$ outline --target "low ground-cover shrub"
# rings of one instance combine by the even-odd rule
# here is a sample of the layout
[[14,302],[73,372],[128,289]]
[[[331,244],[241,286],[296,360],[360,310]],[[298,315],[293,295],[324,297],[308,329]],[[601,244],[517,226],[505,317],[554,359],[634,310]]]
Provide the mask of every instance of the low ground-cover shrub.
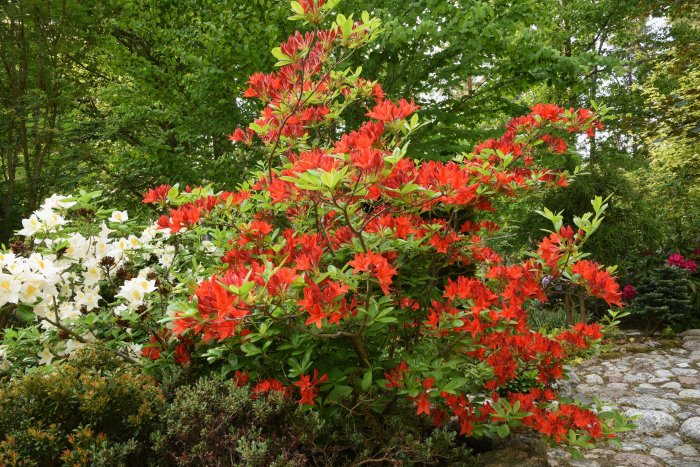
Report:
[[5,465],[106,465],[145,465],[151,451],[149,438],[152,431],[158,427],[159,415],[164,403],[163,395],[153,380],[105,349],[87,348],[68,360],[43,371],[37,371],[2,383],[0,387],[0,464]]
[[[620,305],[621,293],[610,269],[586,258],[582,247],[600,224],[606,204],[596,197],[593,212],[574,219],[574,226],[564,225],[561,214],[543,211],[554,227],[527,259],[503,259],[488,243],[499,227],[488,219],[496,199],[520,196],[532,190],[566,186],[571,175],[556,169],[558,154],[568,151],[568,135],[596,132],[602,116],[585,109],[563,109],[551,104],[536,104],[530,114],[511,120],[501,138],[485,142],[448,162],[419,162],[409,158],[408,138],[421,127],[414,102],[388,100],[379,84],[360,78],[360,71],[344,68],[345,59],[380,33],[380,22],[365,13],[357,19],[340,15],[325,29],[334,2],[292,2],[295,18],[313,26],[313,32],[296,34],[274,51],[280,70],[252,75],[244,95],[265,104],[258,118],[245,129],[236,129],[230,139],[261,155],[260,170],[235,191],[216,192],[210,187],[184,188],[164,185],[148,192],[143,201],[154,206],[158,221],[141,232],[125,212],[100,209],[89,193],[73,199],[54,197],[23,227],[26,239],[0,258],[0,306],[14,307],[22,318],[42,324],[40,365],[97,339],[123,359],[133,361],[140,350],[146,373],[163,374],[176,365],[187,367],[190,375],[219,375],[247,388],[229,395],[255,412],[263,399],[272,401],[272,413],[286,413],[290,401],[315,414],[324,427],[339,426],[336,445],[346,460],[359,456],[393,462],[433,455],[404,449],[407,440],[386,435],[395,431],[447,446],[455,428],[461,437],[496,438],[527,426],[554,442],[582,448],[626,428],[625,418],[556,399],[550,384],[562,377],[565,360],[595,349],[603,337],[601,325],[584,323],[545,334],[527,328],[527,303],[547,300],[545,277],[613,305]],[[252,420],[233,413],[227,433],[243,443],[241,449],[213,444],[211,434],[195,440],[169,426],[162,439],[186,462],[230,456],[271,462],[295,459],[315,450],[295,437],[289,452],[282,452],[274,430],[267,427],[261,443],[248,440]],[[343,116],[347,108],[362,109],[368,119],[358,128],[348,128]],[[7,361],[17,368],[16,350],[26,348],[14,338],[5,349]],[[435,426],[433,434],[408,430],[415,423]],[[196,387],[192,397],[216,398],[204,388]],[[420,421],[405,422],[408,408]],[[186,389],[179,403],[190,404]]]
[[382,418],[375,413],[376,423],[374,427],[357,427],[352,420],[344,416],[322,419],[317,412],[309,411],[279,391],[255,396],[248,387],[238,385],[233,380],[223,381],[204,377],[194,385],[181,387],[166,410],[163,422],[164,430],[156,435],[158,452],[162,461],[171,461],[178,465],[226,466],[235,465],[265,466],[272,465],[355,465],[360,462],[384,457],[413,465],[424,463],[430,465],[444,463],[459,465],[470,461],[469,448],[455,444],[455,431],[433,430],[428,423],[415,423],[410,408],[400,406]]

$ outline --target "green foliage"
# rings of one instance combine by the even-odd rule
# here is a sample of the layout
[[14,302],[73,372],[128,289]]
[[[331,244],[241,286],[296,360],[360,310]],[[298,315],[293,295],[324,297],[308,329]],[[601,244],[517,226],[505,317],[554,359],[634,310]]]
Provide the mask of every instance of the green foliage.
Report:
[[235,183],[250,163],[240,151],[235,151],[226,138],[232,130],[250,118],[251,106],[237,98],[253,70],[269,67],[273,63],[266,51],[289,31],[286,10],[273,0],[257,0],[248,2],[211,0],[201,1],[152,2],[145,0],[119,0],[109,24],[109,39],[101,52],[105,60],[101,70],[115,79],[95,89],[95,100],[100,103],[90,109],[89,118],[99,132],[92,136],[93,143],[106,162],[94,178],[83,181],[103,183],[121,197],[132,200],[149,186],[166,182],[198,185],[205,181]]
[[532,329],[540,331],[538,332],[546,333],[565,328],[567,324],[566,319],[566,313],[563,307],[554,307],[552,310],[550,307],[541,306],[537,307],[531,307],[528,311],[528,326]]
[[[625,156],[612,148],[601,149],[596,164],[585,163],[582,172],[571,184],[569,188],[531,196],[515,202],[509,200],[501,205],[501,218],[511,219],[503,231],[509,242],[502,248],[511,254],[526,248],[539,238],[541,229],[548,227],[546,220],[536,214],[534,208],[544,205],[556,212],[563,211],[566,218],[589,209],[591,199],[598,195],[611,196],[605,219],[596,235],[587,243],[587,249],[594,257],[603,259],[607,263],[626,266],[628,258],[640,253],[654,250],[662,241],[662,222],[657,216],[655,205],[649,203],[642,186],[622,167],[625,163],[621,158]],[[567,166],[573,168],[585,162],[575,155],[567,155]]]
[[230,380],[225,382],[213,379],[201,379],[195,385],[182,387],[176,391],[174,400],[164,413],[165,431],[157,435],[159,454],[165,459],[171,459],[179,465],[204,465],[211,466],[234,465],[304,465],[308,460],[304,453],[304,444],[312,445],[321,435],[322,424],[313,413],[303,413],[298,405],[276,393],[252,399],[248,388],[239,388]]
[[0,458],[3,463],[14,464],[13,458],[28,464],[54,465],[59,461],[73,465],[145,465],[149,451],[149,434],[157,425],[164,398],[152,380],[103,350],[88,347],[68,361],[44,371],[39,371],[5,382],[0,389]]
[[414,136],[412,146],[422,159],[450,158],[451,154],[471,149],[475,142],[498,133],[501,123],[509,116],[524,113],[531,102],[530,90],[537,86],[555,85],[565,88],[574,85],[593,60],[590,55],[566,53],[550,35],[558,19],[551,14],[560,12],[544,0],[515,2],[500,0],[489,2],[470,0],[455,2],[447,0],[387,1],[347,0],[343,6],[353,9],[366,9],[381,19],[387,31],[366,55],[355,58],[355,63],[362,66],[364,75],[381,81],[388,95],[394,97],[415,97],[427,124]]
[[632,318],[637,318],[642,322],[646,322],[651,329],[657,329],[663,325],[672,325],[676,327],[682,327],[696,324],[699,318],[694,312],[691,301],[691,284],[686,270],[676,267],[664,265],[642,272],[636,286],[638,294],[629,307]]
[[700,82],[700,9],[679,1],[668,12],[668,32],[658,40],[664,41],[664,46],[649,60],[650,68],[646,77],[637,87],[641,94],[650,117],[648,123],[642,130],[649,150],[650,162],[648,171],[637,174],[639,181],[645,184],[649,192],[648,202],[653,202],[664,229],[664,247],[679,249],[699,242],[700,222],[700,110],[698,95]]
[[239,387],[232,381],[203,378],[193,385],[179,388],[164,415],[164,430],[154,435],[160,457],[182,466],[198,465],[215,466],[246,465],[254,466],[329,465],[355,465],[383,458],[388,462],[402,462],[432,465],[445,462],[454,465],[468,464],[469,450],[458,444],[455,431],[433,430],[423,423],[417,423],[412,414],[413,408],[405,402],[399,402],[383,416],[367,410],[361,402],[356,407],[363,415],[354,418],[338,417],[322,420],[317,412],[308,411],[276,391],[252,397],[249,387]]
[[29,0],[18,2],[1,2],[0,7],[0,236],[0,241],[6,242],[21,215],[35,209],[43,198],[52,190],[75,185],[79,170],[92,156],[85,144],[86,130],[81,125],[79,116],[84,108],[89,107],[88,97],[91,90],[99,84],[92,72],[99,64],[93,51],[105,40],[106,34],[103,21],[109,10],[109,4],[96,0],[68,0],[61,2],[50,0]]

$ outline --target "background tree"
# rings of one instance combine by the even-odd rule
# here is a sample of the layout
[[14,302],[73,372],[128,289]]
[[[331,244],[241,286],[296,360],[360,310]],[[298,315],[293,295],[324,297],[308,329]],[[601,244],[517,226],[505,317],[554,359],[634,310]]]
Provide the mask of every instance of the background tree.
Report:
[[7,240],[15,226],[17,217],[36,208],[42,197],[59,186],[70,184],[73,168],[84,156],[74,144],[82,137],[74,132],[76,124],[71,115],[80,111],[84,98],[97,83],[92,79],[90,71],[96,66],[93,51],[104,34],[102,20],[109,9],[99,1],[53,0],[4,1],[0,8],[0,109],[0,154],[2,181],[0,187],[2,202],[0,209],[0,241]]

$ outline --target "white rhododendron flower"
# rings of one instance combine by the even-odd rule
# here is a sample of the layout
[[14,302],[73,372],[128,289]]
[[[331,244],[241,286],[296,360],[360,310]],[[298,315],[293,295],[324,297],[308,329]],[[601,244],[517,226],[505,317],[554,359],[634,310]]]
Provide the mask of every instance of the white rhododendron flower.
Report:
[[101,280],[103,275],[98,263],[96,259],[90,258],[85,261],[84,265],[85,270],[83,274],[83,284],[86,286],[92,286],[96,284]]
[[45,300],[34,306],[33,311],[37,317],[42,318],[48,318],[53,319],[54,315],[53,311],[48,302]]
[[68,301],[62,302],[59,306],[59,316],[62,321],[74,321],[78,319],[81,315],[79,307],[75,303]]
[[10,303],[18,304],[20,291],[22,287],[22,283],[19,281],[12,275],[0,273],[0,306]]
[[109,218],[110,222],[118,223],[122,223],[128,220],[128,215],[127,211],[122,211],[114,210]]
[[28,264],[33,271],[40,274],[49,282],[54,283],[59,281],[61,271],[50,257],[44,257],[37,253],[33,253],[28,260]]
[[39,365],[47,365],[51,363],[53,359],[53,355],[47,347],[43,347],[45,348],[36,355],[40,358],[39,361]]
[[110,244],[106,241],[101,239],[96,242],[94,251],[96,259],[101,259],[106,256],[111,251]]
[[130,353],[137,357],[141,357],[142,345],[135,343],[129,343],[127,347]]
[[53,210],[47,209],[42,209],[35,212],[36,216],[40,219],[43,224],[42,229],[45,232],[51,232],[57,230],[62,226],[66,224],[67,222],[63,217],[57,214]]
[[169,268],[172,264],[175,256],[175,249],[172,245],[168,245],[163,248],[155,250],[154,252],[158,258],[159,264],[165,268]]
[[68,238],[68,245],[64,254],[68,257],[71,258],[80,260],[86,256],[89,248],[89,242],[82,234],[78,233],[72,233]]
[[152,292],[156,289],[155,284],[155,280],[148,280],[142,277],[139,277],[126,281],[116,296],[126,299],[132,309],[142,305],[146,294]]
[[103,222],[100,227],[100,231],[98,235],[98,238],[106,241],[108,238],[110,233],[114,232],[114,230],[110,229],[109,228],[106,223]]
[[120,304],[115,307],[113,311],[117,316],[121,317],[127,314],[128,314],[129,309],[128,308],[125,304]]
[[49,198],[45,198],[42,208],[47,209],[64,209],[69,208],[75,205],[77,203],[74,201],[64,201],[71,197],[54,194]]
[[127,240],[129,249],[135,249],[140,247],[141,246],[141,242],[138,237],[134,235],[130,235]]
[[15,254],[11,251],[5,252],[0,251],[0,268],[9,264],[15,263],[16,259],[16,258]]
[[44,280],[36,275],[35,278],[29,280],[22,283],[22,286],[20,290],[19,298],[22,303],[29,304],[33,304],[38,300],[36,299],[44,298],[44,294],[43,290]]
[[92,288],[86,288],[77,292],[76,295],[76,303],[80,306],[85,306],[88,312],[98,307],[98,301],[102,298],[99,294],[99,286],[96,286]]
[[22,222],[23,227],[18,233],[18,235],[29,237],[34,236],[43,226],[41,221],[34,213],[27,219],[23,219]]
[[66,341],[65,346],[65,350],[64,348],[63,354],[71,354],[75,352],[85,346],[85,344],[79,341],[74,339],[71,339]]

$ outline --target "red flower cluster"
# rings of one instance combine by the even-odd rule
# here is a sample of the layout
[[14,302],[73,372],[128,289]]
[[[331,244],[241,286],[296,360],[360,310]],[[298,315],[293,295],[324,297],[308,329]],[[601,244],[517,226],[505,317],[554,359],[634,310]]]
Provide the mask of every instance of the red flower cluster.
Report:
[[291,396],[291,389],[287,387],[281,382],[274,378],[260,380],[252,389],[252,397],[257,399],[260,395],[272,392],[277,392],[281,393],[285,396]]
[[336,281],[326,280],[320,286],[309,280],[303,291],[304,298],[297,302],[299,306],[310,315],[304,324],[309,325],[314,324],[319,330],[323,325],[323,320],[330,317],[329,322],[337,324],[350,310],[345,300],[342,300],[349,287]]
[[314,369],[313,377],[306,375],[300,375],[300,380],[293,384],[298,387],[300,392],[301,398],[299,404],[314,405],[314,399],[318,394],[318,387],[328,379],[328,375],[326,374],[319,378],[318,375],[318,370]]
[[148,190],[143,199],[142,202],[147,204],[150,203],[166,203],[168,193],[172,187],[169,185],[161,185],[153,189]]
[[612,277],[607,270],[600,269],[601,267],[598,263],[587,260],[582,260],[572,266],[572,273],[579,274],[584,282],[583,284],[591,295],[604,299],[608,304],[613,305],[622,306],[621,300],[622,296],[619,285]]
[[622,297],[626,302],[630,302],[631,301],[636,297],[638,293],[636,289],[633,285],[629,284],[628,284],[623,287],[622,292]]
[[404,119],[416,111],[420,108],[412,100],[409,104],[405,99],[400,99],[397,105],[389,100],[380,101],[370,112],[366,113],[366,116],[383,122],[391,122]]
[[572,328],[561,333],[557,338],[561,341],[565,342],[579,349],[585,349],[589,347],[591,341],[601,340],[603,336],[600,325],[596,323],[590,324],[582,323],[578,323],[572,327]]
[[697,263],[691,259],[687,259],[682,255],[678,253],[674,253],[669,256],[667,260],[668,265],[678,267],[687,270],[694,274],[697,271],[698,267]]
[[378,280],[380,287],[385,294],[389,294],[389,288],[392,282],[392,277],[397,274],[397,270],[390,266],[386,258],[382,255],[371,251],[364,253],[356,253],[354,259],[348,262],[348,265],[352,266],[355,273],[368,272]]

